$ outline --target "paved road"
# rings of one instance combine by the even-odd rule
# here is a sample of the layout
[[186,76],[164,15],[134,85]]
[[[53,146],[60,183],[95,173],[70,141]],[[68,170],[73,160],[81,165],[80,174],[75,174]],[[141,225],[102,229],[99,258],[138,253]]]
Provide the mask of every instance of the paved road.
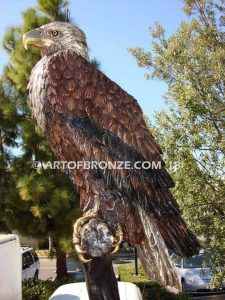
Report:
[[217,295],[205,296],[193,297],[193,300],[225,300],[225,294],[221,295]]
[[[45,280],[51,278],[55,278],[56,274],[56,260],[54,257],[53,259],[44,257],[45,258],[39,257],[40,259],[40,271],[39,278],[43,280]],[[113,267],[116,275],[117,273],[118,275],[118,266],[122,264],[128,263],[134,260],[134,255],[132,254],[117,254],[113,255]],[[75,271],[80,268],[81,268],[81,263],[73,260],[74,259],[68,258],[67,259],[67,269],[70,273],[70,271]]]
[[[40,259],[40,271],[39,278],[42,280],[50,279],[52,278],[53,280],[56,276],[56,260],[54,257],[53,259],[44,257],[45,258],[39,257]],[[72,271],[76,271],[79,268],[81,268],[81,263],[79,262],[77,262],[70,258],[68,258],[67,261],[67,268],[68,272]]]
[[55,259],[45,258],[39,257],[40,261],[40,272],[39,277],[41,280],[45,280],[51,278],[55,278],[56,274],[55,272],[56,270],[56,261]]
[[[55,259],[45,258],[40,258],[40,271],[39,278],[43,280],[45,280],[51,278],[55,278],[56,274],[56,261]],[[117,273],[118,275],[118,266],[122,264],[128,263],[134,260],[134,254],[122,254],[118,253],[114,255],[113,256],[113,267],[116,275]],[[225,294],[223,295],[199,296],[199,297],[194,296],[192,300],[225,300]],[[73,260],[74,259],[68,258],[67,259],[67,267],[68,271],[75,271],[81,267],[81,263]]]

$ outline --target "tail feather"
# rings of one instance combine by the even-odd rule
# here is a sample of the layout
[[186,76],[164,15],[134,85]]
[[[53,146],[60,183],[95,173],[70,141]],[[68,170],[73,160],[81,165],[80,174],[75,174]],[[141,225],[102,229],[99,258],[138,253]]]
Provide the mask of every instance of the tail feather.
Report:
[[200,245],[197,239],[194,235],[187,227],[187,226],[183,220],[180,216],[176,216],[178,217],[170,218],[161,218],[156,220],[156,223],[161,235],[165,242],[168,248],[169,248],[181,256],[188,257],[192,256],[198,253],[199,251]]
[[171,260],[169,255],[168,248],[182,256],[191,256],[198,253],[200,245],[195,237],[188,228],[180,216],[178,219],[167,219],[165,218],[157,219],[147,213],[140,207],[138,209],[145,233],[145,239],[140,245],[136,245],[143,267],[148,275],[163,285],[171,287],[181,291],[181,283],[176,271],[175,266]]

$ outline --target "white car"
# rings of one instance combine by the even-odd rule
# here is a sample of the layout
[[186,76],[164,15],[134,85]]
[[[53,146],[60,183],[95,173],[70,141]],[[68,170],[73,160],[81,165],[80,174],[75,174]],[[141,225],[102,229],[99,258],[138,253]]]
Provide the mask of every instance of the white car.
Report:
[[[58,288],[52,295],[49,299],[50,300],[69,300],[67,299],[74,300],[89,300],[85,281],[81,283],[75,283],[63,285]],[[141,293],[139,289],[135,284],[127,282],[118,282],[118,286],[119,290],[120,300],[143,300]]]
[[32,279],[34,283],[38,281],[38,279],[40,268],[40,264],[39,259],[36,253],[32,247],[21,247],[22,257],[22,281],[29,280],[27,279]]
[[211,270],[210,263],[208,263],[208,266],[204,266],[204,252],[202,249],[199,254],[190,258],[183,258],[179,256],[174,253],[170,256],[176,268],[176,271],[180,279],[182,286],[183,291],[186,291],[192,294],[197,294],[214,292],[221,292],[221,293],[225,292],[225,280],[223,281],[222,286],[220,290],[211,290],[209,286],[211,279]]

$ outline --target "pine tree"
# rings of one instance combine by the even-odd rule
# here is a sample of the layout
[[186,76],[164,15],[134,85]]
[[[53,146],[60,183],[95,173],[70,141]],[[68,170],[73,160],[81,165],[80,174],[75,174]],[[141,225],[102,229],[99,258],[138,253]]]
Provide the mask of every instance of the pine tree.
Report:
[[[147,69],[146,78],[163,80],[168,86],[167,103],[170,111],[162,111],[156,114],[156,121],[151,127],[158,141],[161,145],[165,153],[165,159],[168,165],[172,162],[179,161],[180,167],[171,170],[176,183],[174,193],[182,208],[183,214],[197,235],[204,238],[203,245],[207,252],[213,254],[214,267],[225,267],[225,227],[224,218],[225,214],[224,149],[225,142],[224,101],[224,89],[225,85],[224,78],[224,61],[225,53],[223,28],[224,24],[224,1],[198,0],[185,0],[184,12],[191,18],[190,22],[182,22],[175,34],[166,39],[165,31],[160,24],[150,30],[152,41],[152,50],[148,52],[140,48],[129,49],[137,60],[138,65]],[[225,273],[224,268],[220,272],[220,283]]]
[[13,157],[10,148],[16,146],[16,139],[18,135],[18,127],[17,125],[19,121],[19,117],[17,113],[16,109],[14,105],[14,100],[9,93],[6,88],[3,88],[2,82],[0,82],[0,196],[1,194],[0,203],[0,232],[8,231],[9,230],[7,226],[4,212],[5,212],[7,205],[5,197],[9,188],[10,184],[12,181],[12,173],[10,169],[10,165],[13,159]]
[[[34,65],[40,58],[40,52],[35,48],[30,51],[26,51],[22,44],[22,35],[26,32],[32,29],[53,21],[69,21],[68,4],[66,0],[38,0],[38,5],[27,9],[23,14],[23,20],[21,25],[17,26],[12,26],[6,33],[3,40],[3,46],[9,55],[10,59],[10,63],[4,68],[3,81],[3,86],[9,90],[11,97],[7,98],[8,103],[1,105],[1,109],[7,114],[7,105],[12,108],[11,115],[5,117],[6,122],[14,121],[9,125],[12,129],[7,136],[8,140],[4,139],[1,134],[0,146],[2,150],[1,155],[1,170],[5,173],[5,167],[10,160],[10,173],[11,177],[2,198],[5,206],[4,217],[9,228],[18,230],[20,233],[41,239],[50,235],[53,239],[56,250],[57,262],[57,278],[63,277],[67,274],[66,263],[65,240],[71,239],[72,233],[72,226],[76,218],[80,215],[79,204],[79,198],[69,178],[65,172],[43,168],[37,169],[32,168],[32,161],[39,161],[43,163],[49,161],[54,161],[55,158],[46,141],[41,135],[37,127],[35,122],[32,118],[27,103],[27,85],[30,72]],[[2,149],[2,144],[7,145],[7,141],[9,146],[14,146],[18,143],[22,154],[11,159],[7,155],[6,148]],[[4,173],[4,181],[9,179]],[[3,181],[0,187],[4,187]],[[13,113],[17,115],[15,119]],[[1,117],[1,127],[3,122]],[[0,128],[1,132],[6,132]]]

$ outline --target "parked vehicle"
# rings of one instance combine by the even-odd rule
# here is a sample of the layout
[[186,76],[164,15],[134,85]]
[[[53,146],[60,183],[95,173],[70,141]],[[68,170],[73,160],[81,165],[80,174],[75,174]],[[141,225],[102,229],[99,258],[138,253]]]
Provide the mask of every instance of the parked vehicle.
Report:
[[31,279],[35,282],[37,282],[40,270],[40,264],[38,256],[32,247],[21,247],[22,257],[22,280],[24,281],[30,279]]
[[72,271],[68,271],[68,274],[74,278],[76,282],[84,282],[85,280],[84,272],[82,264],[77,264],[76,268],[74,268],[76,269]]
[[[70,299],[83,300],[89,300],[85,281],[81,283],[75,283],[63,285],[58,288],[52,295],[49,299],[50,300],[66,300]],[[127,282],[118,282],[119,293],[120,295],[120,300],[143,300],[141,293],[139,289],[135,284]]]
[[19,240],[17,236],[12,234],[6,235],[0,235],[0,299],[5,300],[22,300],[22,289],[21,284],[22,286],[21,273],[22,266],[21,259],[21,252]]
[[225,278],[222,285],[221,290],[210,290],[209,286],[211,279],[211,266],[210,262],[205,266],[204,250],[201,250],[199,254],[190,258],[183,258],[179,256],[174,253],[170,256],[172,260],[175,265],[177,273],[181,281],[183,291],[186,291],[193,294],[207,293],[214,292],[212,293],[219,292],[225,292]]

